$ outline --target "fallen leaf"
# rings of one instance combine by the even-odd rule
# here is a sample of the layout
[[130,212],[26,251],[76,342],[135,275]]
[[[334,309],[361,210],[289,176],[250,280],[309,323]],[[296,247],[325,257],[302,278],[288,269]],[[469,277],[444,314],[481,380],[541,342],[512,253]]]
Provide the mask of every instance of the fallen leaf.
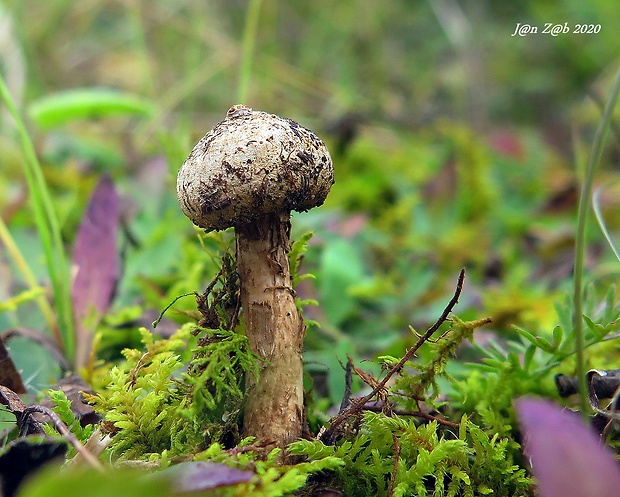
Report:
[[27,393],[27,391],[20,374],[12,360],[5,346],[4,340],[0,338],[0,385],[7,387],[17,394]]
[[581,421],[579,415],[571,411],[565,411],[550,402],[528,398],[518,399],[516,406],[525,442],[525,453],[530,459],[533,471],[539,483],[539,496],[544,497],[596,497],[616,495],[620,486],[620,469],[611,452],[604,447],[599,437]]
[[100,180],[92,195],[78,232],[74,248],[73,262],[76,272],[72,287],[72,298],[76,322],[77,346],[76,365],[81,368],[87,364],[92,342],[92,330],[110,306],[120,274],[120,266],[117,245],[118,228],[120,217],[119,198],[111,178],[105,174]]
[[233,468],[222,463],[199,461],[192,461],[179,464],[161,472],[162,477],[164,475],[174,481],[174,487],[176,492],[183,493],[195,492],[227,486],[234,485],[241,483],[250,481],[256,475],[252,472]]
[[[44,430],[36,420],[31,416],[25,414],[27,407],[15,392],[8,388],[0,385],[0,403],[6,406],[16,418],[18,429],[19,427],[20,433],[25,431],[25,435],[43,434]],[[27,427],[24,427],[24,423],[27,423]]]
[[518,134],[510,130],[497,130],[490,135],[489,140],[489,144],[494,150],[502,155],[518,160],[522,160],[525,155],[525,150],[522,142]]

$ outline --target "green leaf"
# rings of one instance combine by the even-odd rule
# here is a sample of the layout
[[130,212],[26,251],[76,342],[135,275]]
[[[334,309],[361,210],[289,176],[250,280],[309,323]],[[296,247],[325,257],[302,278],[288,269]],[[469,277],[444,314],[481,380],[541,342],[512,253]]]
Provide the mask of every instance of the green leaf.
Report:
[[563,335],[563,330],[561,326],[556,326],[553,330],[553,344],[556,349],[559,348],[562,343]]
[[299,275],[299,270],[303,256],[308,248],[308,244],[314,233],[311,230],[302,235],[299,239],[293,242],[289,255],[289,261],[293,287],[296,287],[299,282],[305,279],[314,278],[314,276],[309,274]]
[[64,91],[42,97],[31,104],[29,110],[30,116],[37,125],[44,129],[48,129],[60,126],[73,121],[98,117],[123,114],[147,116],[155,114],[155,105],[142,97],[125,92],[99,88],[87,88]]
[[514,325],[514,330],[521,336],[530,342],[535,344],[536,338],[536,337],[527,331],[519,327],[515,326]]
[[536,336],[538,337],[535,337],[535,344],[540,348],[546,352],[553,354],[555,351],[555,347],[545,338],[540,336]]
[[523,368],[525,372],[528,372],[532,363],[536,350],[536,346],[532,344],[530,344],[530,345],[526,350],[523,360]]
[[338,239],[327,245],[322,255],[319,284],[320,300],[331,324],[338,326],[353,313],[355,306],[355,299],[351,294],[351,287],[364,279],[364,270],[362,258],[356,247],[346,240]]
[[456,469],[452,471],[452,476],[459,479],[468,485],[470,485],[470,478],[468,474],[464,471],[462,470]]
[[[494,373],[498,373],[499,367],[495,367],[490,365],[478,363],[465,363],[469,368],[483,372]],[[486,359],[482,359],[483,361]]]
[[121,468],[111,472],[98,472],[91,470],[87,471],[83,470],[59,471],[56,466],[45,471],[26,483],[20,494],[21,497],[47,497],[57,495],[65,497],[82,497],[86,494],[90,497],[108,497],[116,495],[130,495],[134,497],[164,497],[173,495],[169,484],[162,478],[145,478],[143,472]]
[[539,336],[535,336],[523,329],[516,326],[514,326],[515,331],[524,338],[533,344],[540,348],[546,352],[550,353],[554,353],[556,350],[556,344],[552,345],[546,338]]
[[592,319],[587,316],[584,315],[583,318],[589,330],[596,334],[596,328],[598,325]]
[[400,359],[390,355],[383,355],[376,358],[379,362],[384,364],[388,366],[392,366],[398,363]]
[[487,365],[495,367],[497,369],[502,369],[505,363],[504,361],[497,360],[489,358],[482,358],[482,362]]

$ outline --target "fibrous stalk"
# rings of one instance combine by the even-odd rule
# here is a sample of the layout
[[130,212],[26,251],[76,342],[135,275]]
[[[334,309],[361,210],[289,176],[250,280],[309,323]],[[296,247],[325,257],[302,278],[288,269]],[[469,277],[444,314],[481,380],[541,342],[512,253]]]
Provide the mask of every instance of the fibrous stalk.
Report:
[[281,213],[264,217],[253,223],[236,227],[237,245],[237,265],[241,287],[241,298],[246,332],[251,350],[263,361],[258,378],[246,378],[246,403],[244,417],[244,434],[263,439],[273,440],[280,448],[300,438],[302,430],[303,408],[303,373],[302,352],[305,326],[296,306],[291,280],[288,256],[290,248],[290,213]]

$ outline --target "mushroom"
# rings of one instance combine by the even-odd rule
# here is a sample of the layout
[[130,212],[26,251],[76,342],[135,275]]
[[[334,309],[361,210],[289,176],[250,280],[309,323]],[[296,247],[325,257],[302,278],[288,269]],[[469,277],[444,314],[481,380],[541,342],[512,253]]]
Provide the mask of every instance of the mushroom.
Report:
[[274,442],[281,448],[301,437],[303,423],[303,373],[302,354],[305,326],[295,304],[295,293],[292,287],[288,256],[290,248],[290,211],[306,211],[323,203],[334,181],[331,157],[325,144],[312,132],[294,121],[252,109],[244,105],[235,105],[229,109],[225,118],[198,142],[178,172],[177,195],[183,212],[198,226],[208,231],[235,227],[237,269],[240,281],[240,296],[249,347],[262,361],[258,378],[246,378],[246,401],[243,424],[244,435]]

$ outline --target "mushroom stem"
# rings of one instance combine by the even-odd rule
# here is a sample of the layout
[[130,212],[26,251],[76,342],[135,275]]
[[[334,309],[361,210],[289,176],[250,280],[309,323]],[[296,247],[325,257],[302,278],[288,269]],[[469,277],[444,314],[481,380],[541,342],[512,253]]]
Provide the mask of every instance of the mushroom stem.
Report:
[[244,434],[272,440],[282,447],[300,438],[302,430],[303,408],[303,374],[302,351],[305,332],[305,325],[296,307],[290,272],[288,253],[290,249],[290,213],[284,212],[265,216],[251,223],[236,227],[237,265],[241,286],[241,301],[250,349],[263,360],[258,378],[249,377],[246,381],[246,404],[244,416]]

